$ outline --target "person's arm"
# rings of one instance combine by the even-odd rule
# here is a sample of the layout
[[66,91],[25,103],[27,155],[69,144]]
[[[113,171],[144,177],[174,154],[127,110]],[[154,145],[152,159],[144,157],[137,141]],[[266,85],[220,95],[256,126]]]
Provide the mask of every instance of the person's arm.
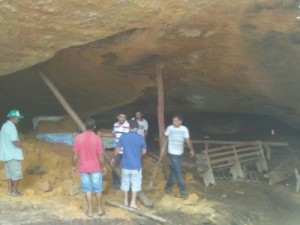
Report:
[[104,130],[99,130],[97,131],[97,135],[101,137],[107,137],[107,138],[111,137],[115,137],[115,135],[112,131],[106,130],[102,129]]
[[185,138],[186,144],[187,144],[189,149],[190,149],[190,155],[192,158],[195,154],[195,151],[194,151],[192,143],[190,139],[191,138]]
[[145,124],[144,133],[145,140],[148,134],[148,128],[149,128],[147,120],[145,120]]
[[144,137],[146,138],[148,134],[148,130],[146,128],[144,131]]
[[146,149],[142,149],[142,156],[143,158],[145,154],[146,156],[147,150]]
[[20,141],[16,140],[11,142],[14,143],[12,144],[18,148],[22,148]]
[[110,138],[115,137],[115,134],[111,132],[112,133],[109,133],[98,131],[97,134],[102,137]]
[[113,158],[111,160],[111,166],[113,167],[115,163],[115,158],[119,153],[121,150],[121,148],[120,147],[116,147],[113,154]]
[[104,159],[103,154],[99,155],[98,156],[99,162],[101,166],[102,171],[101,171],[104,176],[106,173],[106,169],[104,165],[106,165],[104,163]]
[[76,167],[78,158],[78,152],[74,152],[73,155],[73,163],[72,164],[73,166],[72,169],[74,173],[76,171]]

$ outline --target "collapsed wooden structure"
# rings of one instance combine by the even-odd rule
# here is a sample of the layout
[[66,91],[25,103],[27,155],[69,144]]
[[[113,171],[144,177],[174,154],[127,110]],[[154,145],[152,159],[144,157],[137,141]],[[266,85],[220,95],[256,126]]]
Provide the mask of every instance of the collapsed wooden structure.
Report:
[[204,144],[204,149],[201,153],[196,155],[197,173],[198,171],[199,176],[203,178],[205,185],[208,186],[211,184],[215,185],[216,181],[215,177],[215,173],[220,170],[224,170],[229,172],[232,176],[232,180],[237,180],[238,177],[242,178],[246,176],[243,169],[246,165],[255,165],[259,173],[268,172],[268,167],[267,162],[271,157],[271,153],[272,147],[284,147],[288,146],[288,142],[271,142],[253,141],[249,142],[233,141],[221,141],[201,140],[193,141],[194,144]]

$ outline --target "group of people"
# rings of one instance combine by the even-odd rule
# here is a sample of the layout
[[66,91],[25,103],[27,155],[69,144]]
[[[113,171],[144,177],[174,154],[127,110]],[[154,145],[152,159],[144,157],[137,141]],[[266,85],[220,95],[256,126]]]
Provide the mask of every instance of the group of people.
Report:
[[[148,131],[148,123],[142,116],[142,112],[136,112],[136,116],[128,121],[125,113],[119,113],[117,117],[118,121],[113,126],[112,133],[103,133],[99,132],[95,133],[96,127],[96,121],[91,118],[87,119],[85,123],[86,129],[83,133],[76,135],[74,143],[73,171],[76,172],[76,165],[79,157],[79,169],[82,185],[82,191],[85,193],[88,209],[85,216],[92,217],[93,215],[92,202],[92,193],[96,193],[97,204],[98,208],[98,216],[103,216],[105,212],[102,206],[102,194],[103,189],[102,184],[102,176],[106,173],[106,169],[104,166],[104,151],[102,145],[102,137],[109,138],[115,138],[116,146],[112,155],[112,159],[110,163],[113,168],[122,165],[121,177],[115,169],[112,170],[113,182],[114,187],[122,190],[124,193],[124,205],[129,206],[133,208],[137,208],[136,200],[138,192],[141,191],[142,186],[142,157],[147,153],[147,147],[145,139]],[[130,204],[129,205],[128,194],[130,190],[132,192]]]
[[[96,129],[96,121],[92,118],[88,118],[85,122],[86,130],[74,137],[72,168],[73,172],[79,171],[82,185],[82,191],[85,195],[87,206],[86,216],[93,217],[92,198],[93,194],[96,194],[98,216],[102,216],[106,213],[102,205],[102,190],[103,192],[102,180],[107,171],[105,167],[104,158],[105,152],[102,145],[102,138],[115,138],[116,146],[113,152],[110,164],[114,168],[121,165],[121,174],[118,173],[116,169],[112,170],[113,184],[115,188],[120,188],[124,193],[124,205],[134,208],[137,208],[136,200],[138,193],[142,188],[142,157],[146,154],[147,150],[146,137],[148,133],[148,124],[147,120],[143,118],[142,112],[138,111],[133,118],[127,120],[126,113],[119,113],[117,117],[118,121],[113,126],[112,133],[95,133]],[[5,173],[7,178],[8,188],[8,195],[15,196],[20,196],[21,194],[18,190],[19,181],[22,179],[22,167],[23,153],[16,126],[23,117],[18,110],[12,110],[7,114],[8,120],[2,126],[0,134],[0,161],[5,161]],[[188,128],[182,125],[182,119],[180,115],[175,115],[172,119],[172,124],[168,126],[165,132],[168,154],[171,165],[171,172],[168,178],[164,189],[165,193],[173,196],[172,187],[176,180],[180,191],[181,198],[187,198],[188,194],[186,190],[186,186],[182,174],[181,166],[182,156],[184,152],[184,144],[185,142],[190,150],[190,156],[193,157],[195,153],[191,142]],[[132,194],[129,202],[129,190]]]
[[[121,164],[121,180],[119,175],[114,169],[112,170],[113,184],[115,188],[120,188],[124,193],[124,205],[133,208],[137,208],[136,200],[138,192],[142,190],[142,157],[147,153],[147,145],[145,139],[148,132],[148,123],[143,117],[142,112],[136,112],[135,117],[128,121],[125,113],[119,113],[117,117],[118,121],[114,124],[112,133],[99,133],[98,137],[92,130],[96,128],[96,122],[92,119],[86,120],[86,131],[80,134],[75,137],[74,150],[73,170],[75,171],[78,154],[82,161],[89,163],[93,162],[96,164],[92,170],[88,171],[81,169],[81,161],[79,165],[82,184],[82,191],[86,193],[86,197],[88,208],[86,215],[90,218],[93,214],[91,195],[94,191],[96,193],[98,205],[98,216],[104,215],[105,211],[102,207],[101,201],[102,183],[102,177],[106,172],[103,162],[103,156],[104,152],[101,144],[95,145],[91,143],[102,143],[101,137],[114,137],[116,144],[111,161],[111,165],[113,168]],[[191,142],[188,128],[182,125],[182,118],[179,114],[172,117],[172,125],[168,126],[165,132],[168,149],[168,154],[171,164],[171,172],[167,180],[165,188],[165,193],[174,196],[172,189],[174,183],[176,180],[180,191],[180,196],[185,199],[188,197],[184,180],[182,174],[181,163],[184,150],[184,144],[185,142],[190,150],[190,156],[193,157],[195,153]],[[93,126],[88,126],[89,120],[93,121]],[[128,199],[130,189],[131,191],[131,200]],[[85,155],[89,155],[92,159],[88,160]],[[94,139],[88,137],[93,134]],[[84,142],[86,144],[78,144]]]

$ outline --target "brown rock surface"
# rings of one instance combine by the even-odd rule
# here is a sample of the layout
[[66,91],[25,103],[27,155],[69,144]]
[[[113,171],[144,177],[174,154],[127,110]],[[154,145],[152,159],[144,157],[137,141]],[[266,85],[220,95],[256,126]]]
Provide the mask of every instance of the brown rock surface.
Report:
[[[29,115],[61,113],[60,106],[39,80],[35,68],[29,68],[44,61],[42,69],[57,85],[75,109],[85,115],[97,113],[133,102],[142,96],[147,98],[143,103],[146,110],[153,111],[155,104],[154,100],[155,94],[151,91],[154,86],[154,62],[159,57],[166,63],[163,71],[165,79],[167,110],[174,111],[181,109],[193,111],[235,112],[263,114],[277,116],[299,126],[300,122],[298,116],[300,109],[298,102],[299,97],[298,87],[300,83],[298,63],[300,59],[299,40],[299,22],[296,18],[300,13],[297,3],[293,0],[226,1],[216,0],[209,1],[193,0],[168,1],[154,0],[107,0],[103,1],[87,0],[58,1],[60,0],[34,1],[0,0],[1,51],[0,60],[0,74],[4,75],[19,71],[10,78],[2,77],[0,87],[3,92],[0,96],[1,107],[8,108],[16,105],[27,111]],[[17,88],[18,93],[11,93],[12,87]],[[15,99],[20,99],[16,104]]]

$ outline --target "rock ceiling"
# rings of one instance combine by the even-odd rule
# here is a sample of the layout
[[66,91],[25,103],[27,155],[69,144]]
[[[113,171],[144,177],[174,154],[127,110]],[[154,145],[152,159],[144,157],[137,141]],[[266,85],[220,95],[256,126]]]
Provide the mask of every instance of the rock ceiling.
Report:
[[300,128],[300,91],[300,20],[296,20],[300,14],[299,1],[291,0],[202,0],[42,0],[0,0],[0,40],[1,44],[0,61],[0,107],[4,109],[11,107],[18,107],[33,114],[41,113],[46,114],[56,113],[55,107],[58,105],[38,76],[37,70],[43,71],[57,86],[78,112],[94,113],[130,103],[139,99],[144,109],[155,111],[155,62],[159,60],[164,63],[163,73],[166,93],[166,107],[168,111],[183,110],[213,112],[237,112],[255,114],[274,115]]

